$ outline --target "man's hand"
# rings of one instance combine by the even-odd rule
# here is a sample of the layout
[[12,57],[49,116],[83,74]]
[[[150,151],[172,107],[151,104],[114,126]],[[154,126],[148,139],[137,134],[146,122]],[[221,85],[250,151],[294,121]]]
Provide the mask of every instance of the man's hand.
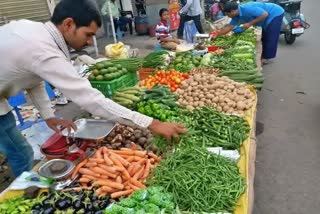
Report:
[[157,120],[153,120],[152,124],[149,127],[150,130],[156,134],[158,134],[166,138],[167,142],[170,143],[171,143],[172,139],[177,140],[179,139],[179,134],[187,134],[187,131],[186,131],[184,126],[175,123],[161,122]]
[[246,23],[239,26],[245,29],[247,29],[251,27],[252,25],[250,23]]
[[[55,118],[50,118],[46,120],[45,119],[47,126],[56,132],[56,133],[60,134],[61,132],[61,128],[67,128],[69,134],[70,133],[72,128],[75,132],[77,129],[77,127],[72,121],[66,120]],[[60,126],[59,128],[57,127]]]

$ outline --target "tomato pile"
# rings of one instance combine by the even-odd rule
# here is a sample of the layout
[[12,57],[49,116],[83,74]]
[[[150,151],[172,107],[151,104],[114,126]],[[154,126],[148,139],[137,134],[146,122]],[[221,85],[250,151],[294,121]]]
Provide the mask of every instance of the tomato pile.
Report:
[[141,85],[139,86],[144,87],[150,89],[154,87],[156,84],[165,85],[169,86],[171,91],[173,92],[177,90],[183,80],[188,79],[188,74],[179,72],[174,70],[175,69],[171,69],[168,71],[163,71],[165,70],[158,71],[155,75],[151,75],[149,76],[139,84]]

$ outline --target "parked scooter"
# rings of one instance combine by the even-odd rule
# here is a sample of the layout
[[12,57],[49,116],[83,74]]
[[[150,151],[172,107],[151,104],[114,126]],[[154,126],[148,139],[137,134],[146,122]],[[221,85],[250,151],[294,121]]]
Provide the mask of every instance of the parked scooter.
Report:
[[296,38],[304,34],[305,30],[309,28],[310,26],[306,21],[304,15],[300,12],[301,6],[301,0],[253,0],[259,2],[263,2],[274,3],[280,5],[285,11],[282,23],[280,34],[284,34],[284,37],[287,44],[292,44],[295,42]]
[[304,34],[305,30],[309,28],[310,26],[306,21],[303,14],[302,14],[300,10],[301,6],[301,2],[300,0],[296,1],[288,0],[283,1],[283,0],[278,1],[278,3],[285,11],[281,28],[281,34],[284,34],[284,37],[287,44],[292,44],[295,42],[296,38]]

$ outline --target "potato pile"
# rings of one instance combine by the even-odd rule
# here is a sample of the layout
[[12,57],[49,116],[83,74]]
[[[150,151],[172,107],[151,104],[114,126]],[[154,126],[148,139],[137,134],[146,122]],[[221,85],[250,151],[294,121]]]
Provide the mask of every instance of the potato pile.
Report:
[[188,77],[190,78],[182,82],[181,89],[178,89],[176,93],[180,96],[178,101],[180,105],[192,111],[194,108],[201,107],[205,105],[215,107],[218,111],[231,114],[235,114],[243,117],[245,112],[252,107],[255,100],[255,96],[247,87],[246,83],[239,83],[232,80],[227,77],[218,77],[213,74],[196,74]]
[[205,68],[200,67],[198,68],[193,68],[190,70],[190,74],[192,75],[201,73],[212,74],[217,74],[219,73],[219,69],[215,68]]

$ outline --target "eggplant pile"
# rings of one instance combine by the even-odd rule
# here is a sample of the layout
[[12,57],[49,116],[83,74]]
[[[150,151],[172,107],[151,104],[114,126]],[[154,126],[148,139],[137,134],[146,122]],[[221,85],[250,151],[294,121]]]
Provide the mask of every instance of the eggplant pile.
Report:
[[122,125],[117,125],[110,134],[106,137],[102,143],[108,148],[110,149],[131,148],[136,145],[138,150],[146,150],[147,148],[156,153],[157,149],[156,147],[149,148],[149,144],[153,141],[153,136],[149,129],[145,129],[133,128],[128,126]]
[[104,209],[110,204],[109,196],[105,196],[104,198],[99,197],[91,190],[83,190],[78,192],[73,190],[66,192],[61,191],[59,192],[54,192],[49,194],[46,192],[42,194],[42,201],[36,204],[32,208],[32,214],[61,214],[71,214],[75,213],[82,214],[102,214]]

